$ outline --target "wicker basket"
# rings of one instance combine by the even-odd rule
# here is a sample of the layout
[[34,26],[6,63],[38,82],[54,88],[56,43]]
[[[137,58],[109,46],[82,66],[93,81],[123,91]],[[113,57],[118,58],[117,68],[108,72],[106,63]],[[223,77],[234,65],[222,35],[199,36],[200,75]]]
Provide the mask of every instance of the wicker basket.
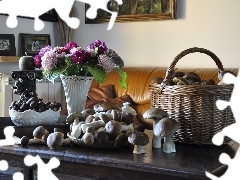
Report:
[[[231,108],[229,107],[222,111],[216,107],[216,100],[220,99],[223,100],[229,101],[230,99],[233,88],[233,85],[172,85],[174,86],[167,85],[170,80],[173,76],[175,66],[179,59],[190,53],[194,53],[197,52],[206,54],[210,56],[215,62],[219,70],[219,73],[223,73],[224,69],[220,60],[215,54],[210,51],[206,49],[194,47],[186,50],[177,55],[171,64],[168,68],[166,72],[165,78],[161,84],[154,83],[149,85],[149,89],[151,96],[151,105],[154,107],[161,108],[167,112],[168,112],[169,116],[179,122],[180,126],[179,130],[174,134],[174,140],[180,142],[192,144],[212,144],[212,138],[216,133],[220,131],[225,127],[235,122]],[[230,139],[225,137],[224,144],[228,143]]]

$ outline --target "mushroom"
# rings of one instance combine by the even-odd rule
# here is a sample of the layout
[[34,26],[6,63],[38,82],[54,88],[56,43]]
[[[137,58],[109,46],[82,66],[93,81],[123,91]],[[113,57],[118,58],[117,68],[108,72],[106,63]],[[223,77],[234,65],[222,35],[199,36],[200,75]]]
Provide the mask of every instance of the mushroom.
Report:
[[43,126],[40,126],[36,127],[33,131],[33,135],[34,139],[30,139],[29,142],[29,144],[42,143],[44,143],[43,136],[48,136],[49,134],[48,130],[46,130]]
[[93,129],[97,129],[105,125],[105,122],[102,120],[98,120],[100,121],[96,121],[89,123],[85,123],[81,125],[82,132],[85,133],[86,133],[87,126],[88,127],[93,127]]
[[90,146],[91,145],[94,143],[94,137],[92,133],[89,132],[91,131],[89,126],[88,128],[87,126],[86,131],[86,132],[81,139],[85,144]]
[[95,119],[94,115],[88,115],[85,119],[85,123],[89,123],[93,122],[94,118]]
[[24,146],[28,145],[29,141],[29,138],[26,136],[21,137],[23,138],[16,137],[18,136],[13,136],[13,137],[15,144],[20,144],[18,145]]
[[107,114],[103,113],[101,113],[100,115],[99,113],[99,118],[102,120],[106,123],[111,120]]
[[98,131],[98,132],[94,134],[94,141],[97,143],[102,144],[105,145],[103,144],[108,144],[109,142],[109,136],[107,132],[102,130],[103,131]]
[[91,109],[85,109],[83,111],[82,109],[81,115],[82,113],[85,119],[88,115],[94,115],[95,113],[95,111]]
[[194,83],[195,82],[201,82],[201,79],[197,73],[193,72],[189,72],[187,73],[182,77],[188,80],[190,84]]
[[78,121],[78,125],[77,122],[73,121],[76,123],[72,123],[71,130],[71,136],[75,137],[73,138],[77,138],[81,135],[82,131],[82,129],[81,126],[85,123],[83,121],[79,122]]
[[69,114],[66,119],[66,123],[70,124],[74,122],[75,120],[79,122],[84,120],[84,115],[82,113],[78,113],[74,112],[74,113]]
[[169,117],[168,113],[165,111],[159,108],[152,107],[146,111],[143,115],[143,118],[148,119],[152,119],[153,121],[153,135],[152,146],[155,148],[161,148],[161,137],[159,136],[155,136],[154,129],[156,128],[154,128],[157,123],[162,119],[168,117]]
[[120,133],[117,137],[114,142],[114,146],[117,148],[121,148],[127,145],[128,141],[128,136],[124,133]]
[[121,133],[121,132],[125,132],[134,130],[133,125],[134,124],[125,125],[121,125],[121,123],[115,120],[112,120],[108,122],[108,124],[107,122],[105,126],[106,132],[113,136],[115,136]]
[[143,132],[135,131],[129,135],[128,138],[129,143],[133,144],[134,146],[134,148],[133,153],[137,154],[141,154],[146,153],[144,147],[146,145],[149,143],[149,138],[147,134]]
[[179,123],[175,120],[171,118],[166,117],[166,118],[161,119],[155,126],[153,130],[155,136],[160,137],[164,137],[163,152],[168,153],[176,152],[175,146],[172,135],[176,132],[179,127]]
[[[190,82],[186,79],[182,77],[177,77],[177,81],[178,79],[177,85],[188,85],[193,83]],[[176,78],[176,77],[175,76],[175,78]]]
[[49,135],[47,139],[47,144],[50,149],[55,150],[57,149],[62,145],[64,137],[64,134],[60,132],[54,132],[50,134]]

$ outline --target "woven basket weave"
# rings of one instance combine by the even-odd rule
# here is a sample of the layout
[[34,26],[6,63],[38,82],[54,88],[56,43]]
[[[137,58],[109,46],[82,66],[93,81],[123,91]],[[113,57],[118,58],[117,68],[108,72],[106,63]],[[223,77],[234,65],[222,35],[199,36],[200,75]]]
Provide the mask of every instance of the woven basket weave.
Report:
[[[151,105],[154,107],[161,108],[167,112],[171,118],[175,119],[180,124],[180,128],[174,135],[174,141],[192,144],[212,144],[212,138],[216,133],[220,131],[225,127],[235,122],[231,108],[229,107],[224,110],[219,110],[216,106],[216,101],[219,99],[229,101],[230,99],[233,88],[233,85],[172,85],[174,86],[167,85],[172,78],[174,73],[174,68],[177,62],[183,57],[188,54],[197,52],[206,54],[212,58],[215,62],[219,70],[219,73],[222,74],[224,70],[222,64],[220,60],[215,54],[210,51],[206,49],[194,47],[183,51],[180,54],[176,56],[171,64],[168,68],[166,72],[165,78],[161,84],[154,83],[149,85],[149,89],[151,96]],[[224,144],[228,143],[230,139],[225,137]]]

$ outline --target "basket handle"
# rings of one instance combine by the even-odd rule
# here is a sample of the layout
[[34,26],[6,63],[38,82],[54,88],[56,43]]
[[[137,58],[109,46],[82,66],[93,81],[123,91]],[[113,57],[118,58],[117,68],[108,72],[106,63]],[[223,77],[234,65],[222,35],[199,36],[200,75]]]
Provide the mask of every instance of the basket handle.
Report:
[[224,70],[223,66],[219,58],[212,52],[208,50],[203,48],[193,47],[194,48],[190,48],[183,51],[176,56],[173,61],[167,69],[165,77],[163,81],[160,85],[161,92],[163,90],[165,86],[169,83],[170,79],[173,77],[174,69],[175,66],[180,59],[188,54],[197,52],[206,54],[210,56],[215,62],[219,70],[220,75]]

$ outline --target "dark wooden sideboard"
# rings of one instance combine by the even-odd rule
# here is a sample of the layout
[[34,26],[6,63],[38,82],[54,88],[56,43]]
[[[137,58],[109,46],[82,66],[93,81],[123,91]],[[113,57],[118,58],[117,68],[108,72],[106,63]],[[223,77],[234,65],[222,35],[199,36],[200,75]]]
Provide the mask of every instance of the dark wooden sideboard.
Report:
[[[25,179],[33,179],[33,171],[37,169],[36,165],[29,167],[24,165],[24,157],[27,155],[40,156],[46,164],[52,157],[57,157],[60,161],[60,166],[52,171],[60,180],[68,178],[61,178],[68,176],[79,178],[82,177],[92,179],[129,179],[133,180],[142,179],[159,179],[177,180],[180,179],[208,179],[205,175],[205,171],[212,172],[219,175],[223,174],[226,169],[218,160],[220,154],[224,152],[230,155],[230,157],[234,157],[235,153],[239,146],[238,144],[232,141],[228,144],[220,147],[212,145],[194,145],[179,143],[176,142],[176,153],[167,154],[162,152],[162,149],[152,149],[151,142],[145,147],[146,153],[138,155],[133,153],[133,146],[130,145],[124,148],[118,149],[97,149],[82,147],[74,144],[70,146],[62,146],[57,150],[51,150],[45,145],[29,145],[26,147],[21,147],[17,145],[0,147],[0,160],[6,159],[11,167],[21,167],[24,171]],[[145,130],[151,140],[152,134],[152,130]]]

